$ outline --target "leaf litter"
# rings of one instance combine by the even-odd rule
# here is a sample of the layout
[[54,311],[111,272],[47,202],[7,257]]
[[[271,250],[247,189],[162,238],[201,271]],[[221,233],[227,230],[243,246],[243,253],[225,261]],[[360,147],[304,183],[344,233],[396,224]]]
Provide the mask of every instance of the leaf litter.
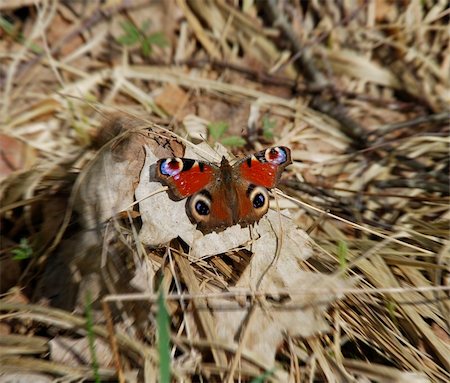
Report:
[[[181,0],[153,4],[146,1],[114,4],[46,2],[29,3],[3,2],[1,50],[6,64],[1,72],[1,221],[2,350],[0,379],[23,379],[91,379],[152,382],[158,380],[157,298],[162,290],[169,315],[172,380],[249,381],[263,376],[270,381],[449,381],[448,313],[449,217],[448,41],[446,5],[442,2],[352,2],[344,3],[247,2],[237,5],[222,1],[199,3]],[[159,158],[176,155],[211,160],[233,153],[237,158],[278,143],[292,148],[294,163],[286,171],[271,210],[254,228],[235,227],[203,237],[185,216],[184,201],[171,202],[161,185],[149,183],[149,166]],[[100,367],[94,371],[86,331],[85,303],[87,295],[93,296],[94,342]],[[61,341],[81,347],[75,357],[49,346]],[[222,122],[229,126],[216,138],[207,126]],[[134,38],[125,45],[123,24]],[[29,256],[14,259],[18,251]],[[216,142],[231,143],[229,150]]]

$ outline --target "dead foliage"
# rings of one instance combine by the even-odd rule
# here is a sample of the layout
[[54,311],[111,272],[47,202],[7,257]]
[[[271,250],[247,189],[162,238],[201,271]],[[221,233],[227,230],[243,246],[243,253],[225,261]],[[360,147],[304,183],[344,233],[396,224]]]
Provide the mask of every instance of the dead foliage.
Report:
[[[0,381],[169,381],[217,381],[442,382],[450,380],[448,272],[450,252],[449,212],[449,10],[445,1],[256,1],[192,0],[103,2],[19,1],[6,0],[0,3],[0,138],[1,258]],[[200,234],[185,215],[184,201],[172,202],[158,183],[150,182],[150,166],[159,158],[184,155],[214,161],[223,156],[242,156],[272,145],[290,146],[294,163],[285,172],[270,211],[255,228],[232,227],[219,233]],[[170,366],[170,379],[163,370]]]

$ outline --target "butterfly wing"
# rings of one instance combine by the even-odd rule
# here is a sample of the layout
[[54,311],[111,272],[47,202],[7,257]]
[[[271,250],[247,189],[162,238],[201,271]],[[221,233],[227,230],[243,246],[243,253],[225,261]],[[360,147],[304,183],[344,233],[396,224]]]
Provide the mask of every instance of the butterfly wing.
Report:
[[283,146],[276,146],[256,153],[238,162],[235,166],[240,176],[251,184],[264,187],[268,189],[275,188],[285,167],[292,163],[290,149]]
[[192,223],[197,224],[199,229],[205,233],[209,232],[215,229],[233,225],[231,204],[229,200],[228,189],[222,181],[221,170],[218,166],[210,163],[184,158],[168,158],[161,159],[154,165],[150,168],[150,179],[158,181],[164,185],[169,187],[168,194],[171,199],[177,201],[188,197],[186,204],[186,212]]
[[150,170],[150,179],[158,181],[164,185],[169,187],[169,197],[173,200],[180,200],[199,192],[204,189],[215,180],[219,168],[212,164],[192,159],[180,158],[170,158],[160,159]]
[[286,166],[292,163],[291,158],[290,149],[286,147],[281,146],[269,148],[243,159],[234,165],[235,178],[239,180],[236,185],[236,190],[238,210],[238,222],[246,224],[250,224],[259,220],[268,211],[269,205],[269,197],[267,189],[275,188],[279,181],[281,174]]

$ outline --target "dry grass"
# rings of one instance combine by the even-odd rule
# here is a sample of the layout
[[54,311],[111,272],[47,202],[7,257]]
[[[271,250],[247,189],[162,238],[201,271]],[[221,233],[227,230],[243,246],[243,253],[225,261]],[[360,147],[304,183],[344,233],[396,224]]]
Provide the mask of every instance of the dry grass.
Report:
[[[449,11],[444,1],[400,2],[378,1],[318,2],[226,1],[109,2],[5,1],[0,4],[0,93],[1,247],[1,332],[0,371],[5,379],[16,373],[27,379],[158,381],[161,354],[157,347],[157,285],[161,279],[170,318],[171,372],[175,381],[250,381],[258,377],[271,381],[390,382],[444,382],[450,380],[448,272],[450,254],[449,167],[450,52],[448,27]],[[345,281],[358,280],[354,286],[333,293],[346,293],[324,314],[331,331],[307,336],[285,335],[279,344],[274,343],[275,367],[243,345],[252,339],[252,323],[264,311],[275,317],[284,309],[282,296],[291,296],[293,315],[333,295],[324,285],[272,290],[269,299],[264,292],[238,288],[253,255],[244,249],[196,258],[179,239],[157,248],[148,247],[140,238],[141,223],[136,205],[113,220],[105,213],[103,195],[94,187],[104,178],[117,187],[107,191],[114,200],[133,198],[143,161],[142,140],[167,140],[175,136],[185,146],[207,135],[206,123],[228,121],[227,136],[244,136],[247,144],[232,151],[240,156],[273,144],[290,146],[294,161],[280,187],[278,209],[290,208],[290,220],[309,234],[313,252],[299,263],[304,271],[339,276]],[[236,339],[224,340],[217,335],[217,307],[226,313],[228,307],[249,313]],[[94,326],[86,326],[86,291],[92,293]],[[106,119],[112,141],[98,149],[108,138],[96,136]],[[118,134],[117,115],[137,134]],[[85,339],[93,338],[100,368],[92,367],[92,348]],[[127,45],[127,33],[137,33],[136,41]],[[77,343],[79,352],[66,351]],[[171,143],[176,154],[182,145]]]

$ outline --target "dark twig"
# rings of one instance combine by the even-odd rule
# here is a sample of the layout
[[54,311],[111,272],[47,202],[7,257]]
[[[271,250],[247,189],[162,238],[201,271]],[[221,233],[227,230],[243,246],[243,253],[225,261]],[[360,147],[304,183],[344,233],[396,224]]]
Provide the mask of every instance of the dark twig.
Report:
[[410,127],[428,123],[440,123],[445,121],[450,122],[450,112],[446,111],[441,113],[433,114],[425,116],[421,116],[417,118],[410,120],[397,123],[383,125],[378,127],[371,135],[377,136],[378,137],[386,135],[394,131],[408,127]]
[[[307,81],[315,86],[325,87],[331,87],[325,76],[317,69],[311,57],[311,50],[302,46],[286,17],[279,11],[277,1],[273,0],[265,0],[265,4],[274,25],[280,29],[283,34],[291,44],[295,59],[294,64]],[[333,102],[321,95],[315,98],[311,103],[311,107],[316,110],[331,117],[340,123],[343,132],[352,139],[354,148],[361,149],[366,147],[366,132],[359,124],[348,116],[344,108],[336,102]]]
[[281,13],[278,8],[279,3],[274,0],[266,0],[265,2],[267,10],[272,20],[274,26],[279,28],[285,37],[287,38],[293,49],[294,55],[296,58],[294,63],[299,71],[303,74],[307,81],[316,85],[327,86],[328,82],[324,75],[319,71],[316,68],[311,58],[311,55],[309,49],[304,48],[296,36],[290,24],[283,13]]
[[414,178],[415,179],[396,179],[377,181],[374,182],[374,185],[381,189],[386,188],[415,188],[424,190],[427,192],[436,192],[443,193],[447,196],[450,192],[450,187],[448,184],[436,183],[432,183],[426,180]]
[[[185,65],[197,67],[201,67],[207,65],[209,65],[215,68],[224,69],[228,69],[242,74],[253,80],[266,85],[281,86],[291,88],[295,88],[297,85],[296,81],[287,77],[271,75],[262,71],[256,70],[233,63],[221,61],[213,58],[206,59],[189,59],[182,61],[176,63],[179,65]],[[308,90],[305,87],[298,87],[299,92]]]

